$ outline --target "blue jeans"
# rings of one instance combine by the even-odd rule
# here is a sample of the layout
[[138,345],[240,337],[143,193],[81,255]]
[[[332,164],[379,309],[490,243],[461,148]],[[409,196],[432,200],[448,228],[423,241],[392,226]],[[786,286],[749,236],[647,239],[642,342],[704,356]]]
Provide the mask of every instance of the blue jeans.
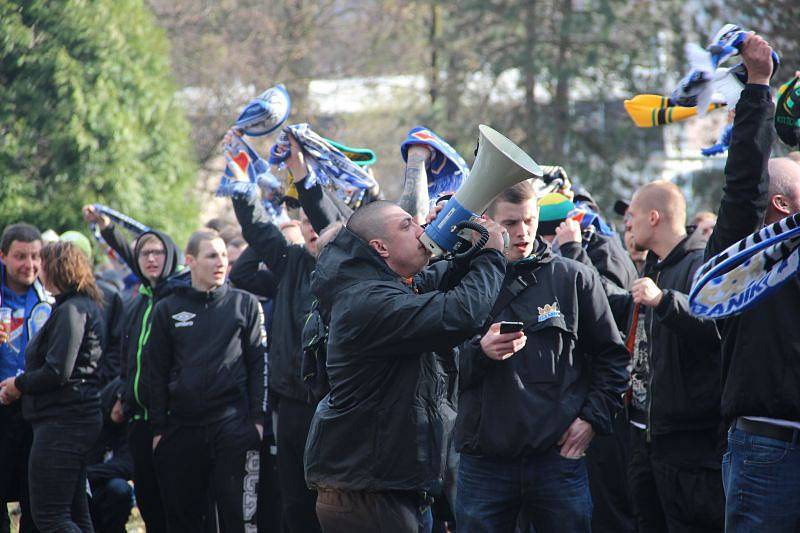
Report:
[[723,458],[722,470],[726,501],[726,532],[731,533],[762,531],[775,533],[800,531],[800,446],[796,439],[791,443],[751,434],[734,427],[728,434],[728,451]]
[[499,533],[514,532],[520,514],[533,525],[537,533],[565,532],[578,533],[591,531],[592,500],[590,495],[585,459],[566,459],[554,448],[543,454],[511,460],[492,459],[462,454],[458,468],[456,507],[456,522],[459,533],[484,532]]

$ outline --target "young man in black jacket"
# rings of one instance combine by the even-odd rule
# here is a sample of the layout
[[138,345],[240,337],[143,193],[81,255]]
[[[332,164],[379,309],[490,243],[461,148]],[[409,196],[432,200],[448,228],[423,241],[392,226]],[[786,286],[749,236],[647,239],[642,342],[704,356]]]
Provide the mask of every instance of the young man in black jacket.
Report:
[[[286,163],[296,180],[298,193],[304,209],[301,222],[305,245],[293,245],[288,242],[279,228],[270,219],[257,196],[234,196],[232,202],[236,216],[249,247],[243,255],[244,262],[232,270],[231,279],[236,285],[264,297],[274,298],[273,318],[269,344],[268,372],[270,404],[277,414],[277,464],[281,489],[282,521],[288,533],[313,533],[320,529],[315,513],[316,493],[306,486],[303,467],[303,453],[316,403],[303,379],[301,370],[302,354],[302,331],[314,299],[310,286],[311,273],[316,265],[318,232],[343,216],[319,184],[307,189],[305,181],[308,172],[302,152],[294,139],[290,138],[292,152]],[[263,262],[269,270],[268,274],[257,270],[257,262]]]
[[[553,254],[546,242],[536,237],[537,207],[534,189],[527,181],[509,188],[495,199],[486,214],[509,232],[511,246],[505,251],[509,264],[500,296],[494,302],[488,329],[462,346],[459,355],[459,404],[455,442],[461,454],[457,480],[456,519],[459,532],[484,531],[513,532],[520,512],[539,532],[590,531],[592,509],[584,453],[595,433],[610,433],[625,388],[627,353],[615,325],[597,272],[593,269]],[[501,321],[521,322],[527,341],[521,346],[501,332]]]
[[258,480],[258,448],[263,432],[266,337],[260,305],[256,297],[226,285],[227,253],[224,242],[214,230],[201,230],[191,235],[186,250],[186,261],[191,273],[191,286],[176,287],[172,294],[157,304],[145,356],[155,464],[167,516],[168,529],[173,533],[202,531],[209,487],[216,502],[221,529],[227,533],[255,530],[256,493]]
[[696,318],[690,312],[688,296],[695,272],[703,262],[704,236],[696,232],[686,234],[686,201],[677,185],[664,181],[654,181],[640,188],[631,200],[626,223],[638,248],[649,250],[643,276],[634,283],[630,293],[609,291],[609,299],[618,316],[629,316],[629,346],[633,346],[631,365],[630,415],[632,450],[628,475],[637,522],[642,531],[721,531],[723,526],[723,496],[719,468],[721,452],[719,401],[720,395],[720,341],[713,321]]
[[449,265],[444,261],[426,269],[430,255],[418,239],[423,230],[410,214],[391,202],[378,201],[359,208],[320,255],[312,280],[312,289],[331,316],[326,361],[331,392],[319,403],[311,425],[305,455],[306,481],[319,491],[317,513],[324,532],[423,531],[431,526],[426,494],[441,484],[444,430],[451,422],[441,408],[447,400],[446,380],[435,351],[444,352],[468,338],[486,319],[505,272],[505,260],[499,251],[504,245],[500,228],[487,222],[491,236],[485,248],[466,265]]
[[[796,276],[742,314],[718,321],[722,337],[722,416],[729,425],[728,450],[724,457],[722,467],[726,498],[726,531],[738,533],[751,531],[792,532],[800,527],[800,336],[800,279]],[[717,223],[707,245],[706,258],[710,257],[757,230],[800,210],[800,166],[788,159],[769,159],[775,135],[773,124],[774,106],[768,89],[772,71],[771,48],[760,36],[753,35],[745,42],[742,53],[748,74],[748,81],[737,106],[730,148],[725,170],[725,182]]]
[[159,231],[151,230],[138,236],[132,248],[122,231],[105,216],[97,212],[91,204],[83,207],[85,221],[97,224],[105,241],[115,250],[136,276],[140,283],[137,295],[127,303],[123,320],[123,330],[121,368],[123,391],[120,402],[129,422],[128,431],[129,446],[134,462],[134,479],[138,506],[149,533],[166,533],[166,518],[153,462],[152,447],[153,434],[143,381],[147,369],[143,365],[143,352],[150,334],[154,305],[168,295],[177,283],[169,278],[179,270],[180,251],[169,236]]

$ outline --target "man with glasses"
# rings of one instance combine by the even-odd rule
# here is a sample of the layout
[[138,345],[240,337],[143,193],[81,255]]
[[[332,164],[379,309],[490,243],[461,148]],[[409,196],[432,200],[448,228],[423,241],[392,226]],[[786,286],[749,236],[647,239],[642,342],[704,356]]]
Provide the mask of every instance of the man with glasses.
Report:
[[103,237],[133,271],[141,283],[137,294],[127,305],[124,321],[121,374],[124,383],[122,396],[120,400],[126,416],[130,420],[129,435],[129,444],[134,461],[134,478],[138,506],[149,533],[166,531],[166,521],[152,458],[152,445],[153,435],[147,403],[141,383],[146,372],[142,365],[142,354],[149,337],[152,320],[152,310],[156,303],[170,293],[174,283],[168,283],[166,278],[178,271],[180,251],[168,235],[154,230],[142,233],[131,248],[122,232],[107,218],[90,205],[83,208],[85,221],[97,224]]

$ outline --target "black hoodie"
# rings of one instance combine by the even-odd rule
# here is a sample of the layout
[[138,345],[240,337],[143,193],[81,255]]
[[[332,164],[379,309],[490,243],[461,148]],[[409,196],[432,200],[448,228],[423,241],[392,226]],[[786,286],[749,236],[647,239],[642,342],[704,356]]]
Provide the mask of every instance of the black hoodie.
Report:
[[[142,356],[150,331],[152,320],[152,311],[155,303],[170,293],[174,286],[183,284],[168,278],[179,270],[180,251],[169,236],[161,232],[153,230],[144,233],[137,238],[135,250],[131,248],[124,234],[112,223],[102,231],[102,236],[127,264],[138,278],[141,284],[137,295],[127,303],[123,323],[121,378],[124,384],[122,398],[126,416],[141,420],[149,420],[149,415],[145,398],[146,394],[141,384],[143,377]],[[142,246],[142,237],[149,234],[156,236],[164,245],[166,252],[163,272],[158,283],[153,287],[139,268],[138,254]]]
[[[658,307],[645,309],[645,323],[649,345],[649,358],[650,372],[648,428],[655,435],[686,430],[716,429],[720,423],[720,338],[713,321],[700,319],[690,312],[688,297],[695,271],[702,265],[706,240],[698,231],[685,236],[663,260],[659,261],[655,254],[648,254],[643,276],[650,277],[664,293]],[[609,300],[616,315],[632,317],[634,305],[630,293],[620,291],[615,294],[609,293]]]
[[610,434],[615,415],[622,407],[622,397],[627,385],[628,352],[621,340],[596,269],[552,254],[548,245],[537,238],[537,248],[531,256],[510,266],[504,283],[510,283],[526,272],[533,272],[532,281],[505,308],[498,310],[492,321],[522,321],[527,339],[525,347],[506,361],[496,361],[489,358],[480,349],[480,334],[460,348],[459,361],[460,396],[456,431],[456,445],[461,453],[502,458],[513,458],[546,452],[553,447],[577,416],[588,422],[598,434]]
[[393,272],[371,247],[347,229],[342,229],[333,241],[322,251],[312,278],[312,289],[323,307],[330,310],[330,331],[327,348],[327,367],[331,391],[319,404],[311,425],[305,451],[306,480],[310,487],[362,491],[410,490],[432,490],[440,481],[445,426],[451,421],[446,420],[447,386],[445,375],[434,351],[444,352],[464,341],[482,326],[500,289],[505,269],[505,258],[495,250],[484,250],[474,258],[462,277],[453,275],[454,268],[444,262],[426,269],[409,283]]

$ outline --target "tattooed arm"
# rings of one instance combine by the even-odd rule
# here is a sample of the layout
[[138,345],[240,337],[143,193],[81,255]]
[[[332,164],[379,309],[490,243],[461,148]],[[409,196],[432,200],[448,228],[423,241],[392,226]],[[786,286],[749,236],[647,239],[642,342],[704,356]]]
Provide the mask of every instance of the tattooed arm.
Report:
[[397,203],[402,208],[414,217],[419,224],[424,223],[428,212],[429,204],[426,164],[430,158],[430,151],[425,145],[412,145],[408,151],[404,180],[404,189]]

